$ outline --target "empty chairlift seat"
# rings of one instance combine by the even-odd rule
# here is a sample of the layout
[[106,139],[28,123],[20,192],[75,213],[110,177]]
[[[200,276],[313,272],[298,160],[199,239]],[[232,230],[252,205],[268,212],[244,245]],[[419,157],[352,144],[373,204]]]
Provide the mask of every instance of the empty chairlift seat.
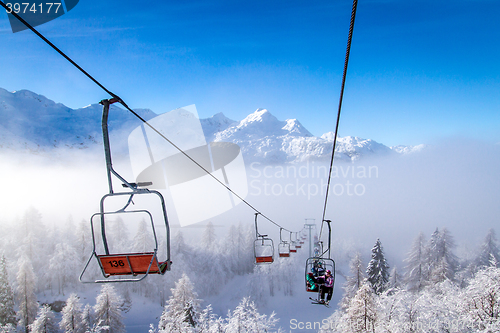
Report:
[[154,252],[149,252],[145,253],[136,253],[122,254],[102,255],[98,255],[99,263],[106,276],[119,275],[127,275],[150,274],[164,274],[167,268],[167,263],[158,262],[157,258]]

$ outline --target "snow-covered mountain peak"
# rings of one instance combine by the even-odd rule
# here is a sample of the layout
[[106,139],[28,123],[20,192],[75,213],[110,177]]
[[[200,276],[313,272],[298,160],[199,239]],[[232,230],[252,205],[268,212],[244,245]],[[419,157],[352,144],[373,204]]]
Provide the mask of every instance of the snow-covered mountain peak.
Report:
[[286,119],[286,124],[282,129],[290,133],[290,134],[307,137],[312,137],[313,135],[296,119]]
[[234,125],[238,124],[238,122],[226,117],[221,111],[211,117],[204,119],[200,119],[201,124],[206,138],[208,142],[212,142],[215,138],[215,134],[221,132]]
[[225,122],[229,120],[229,121],[233,122],[235,121],[228,118],[221,112],[217,113],[208,119],[211,119],[216,120],[220,122]]
[[267,122],[274,122],[272,123],[278,122],[278,119],[275,117],[266,109],[259,108],[254,112],[249,115],[244,119],[240,122],[240,127],[248,126],[249,125],[256,122],[262,123]]
[[[12,92],[0,88],[0,147],[28,149],[35,151],[63,147],[86,149],[101,143],[101,121],[102,105],[92,104],[75,110],[27,90]],[[235,143],[239,145],[247,162],[260,161],[264,163],[291,163],[312,160],[328,160],[331,155],[334,132],[325,133],[319,138],[312,135],[297,119],[279,120],[266,109],[261,107],[240,121],[235,121],[226,117],[223,113],[218,113],[209,118],[200,120],[207,142],[225,141]],[[338,137],[336,149],[336,158],[347,161],[354,161],[366,156],[372,156],[388,154],[405,154],[423,149],[425,145],[413,146],[398,146],[390,148],[372,140],[353,136]],[[126,151],[126,138],[134,128],[140,124],[139,120],[129,112],[113,104],[110,108],[109,127],[113,142],[113,149]],[[158,115],[148,109],[134,109],[142,118],[148,120]]]

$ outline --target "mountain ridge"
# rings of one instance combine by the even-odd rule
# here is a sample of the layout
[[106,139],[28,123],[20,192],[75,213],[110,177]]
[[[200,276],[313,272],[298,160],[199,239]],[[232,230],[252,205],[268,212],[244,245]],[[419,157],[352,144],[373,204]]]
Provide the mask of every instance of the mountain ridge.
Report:
[[[46,151],[55,148],[88,149],[102,144],[101,123],[102,105],[93,104],[77,109],[73,109],[28,90],[10,92],[0,87],[0,149],[22,149],[34,152]],[[314,136],[296,119],[279,120],[266,109],[259,108],[240,121],[233,120],[220,113],[200,120],[207,142],[232,142],[239,145],[246,161],[256,161],[266,163],[289,163],[326,160],[330,159],[333,142],[333,132],[328,132],[319,137]],[[407,154],[424,149],[426,145],[389,147],[370,139],[349,136],[337,138],[336,159],[352,162],[365,157],[398,154]],[[114,150],[126,151],[126,139],[132,130],[142,123],[139,119],[115,105],[111,105],[109,119],[110,137]],[[158,115],[149,109],[133,109],[146,121]]]

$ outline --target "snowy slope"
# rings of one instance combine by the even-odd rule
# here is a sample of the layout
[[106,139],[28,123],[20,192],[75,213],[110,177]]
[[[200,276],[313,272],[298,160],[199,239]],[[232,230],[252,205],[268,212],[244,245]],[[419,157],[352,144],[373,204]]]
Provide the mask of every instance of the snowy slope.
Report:
[[[91,147],[102,142],[101,123],[102,105],[95,104],[79,109],[72,109],[38,94],[25,90],[10,92],[0,88],[0,102],[1,146],[9,148],[19,148],[26,147],[32,150],[43,150],[54,147],[69,147],[83,149]],[[132,115],[113,105],[110,107],[109,128],[113,132],[126,134],[140,122]],[[150,110],[141,109],[136,111],[143,117],[149,119],[156,115]]]
[[[10,92],[0,88],[0,148],[18,149],[32,151],[45,151],[52,148],[65,147],[83,149],[100,146],[102,142],[101,125],[102,105],[94,104],[78,109],[72,109],[38,94],[25,90]],[[220,113],[209,118],[200,120],[207,142],[232,142],[239,145],[242,150],[246,163],[256,162],[275,164],[311,161],[329,161],[331,154],[334,133],[330,132],[318,137],[314,136],[296,119],[279,120],[266,109],[258,109],[240,121],[232,120]],[[338,139],[336,150],[336,159],[351,162],[364,157],[411,153],[424,149],[424,145],[388,147],[372,140],[349,136]],[[109,126],[113,150],[126,151],[127,138],[133,128],[139,125],[140,121],[134,116],[113,104],[110,108]],[[157,115],[149,109],[135,109],[137,113],[147,121]]]

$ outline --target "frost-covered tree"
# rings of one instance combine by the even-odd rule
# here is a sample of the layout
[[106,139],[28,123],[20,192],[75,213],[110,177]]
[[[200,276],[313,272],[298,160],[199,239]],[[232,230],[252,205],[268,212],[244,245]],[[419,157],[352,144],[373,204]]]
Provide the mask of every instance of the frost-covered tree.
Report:
[[62,310],[62,316],[61,320],[59,324],[60,328],[66,333],[81,333],[85,332],[85,328],[82,321],[82,306],[79,299],[79,297],[74,293],[69,296],[63,309]]
[[19,320],[19,324],[24,328],[25,332],[29,332],[29,326],[35,319],[38,309],[38,305],[35,293],[36,279],[30,259],[26,256],[22,256],[19,261],[19,270],[17,276],[17,294],[19,309],[17,313]]
[[58,290],[58,294],[64,294],[65,287],[69,284],[75,282],[75,272],[78,268],[77,263],[73,258],[77,257],[77,254],[73,246],[65,243],[59,243],[55,245],[55,248],[49,261],[49,271],[53,274],[53,278],[57,283]]
[[248,281],[248,285],[249,295],[260,305],[264,305],[266,300],[266,295],[269,295],[269,286],[267,282],[269,278],[268,274],[270,271],[270,267],[266,265],[265,266],[261,265],[262,266],[256,266],[254,270],[253,274],[251,274]]
[[123,289],[122,295],[123,303],[120,308],[122,311],[126,313],[129,312],[132,307],[132,298],[131,298],[128,286],[124,286],[124,291]]
[[225,323],[223,319],[219,317],[219,319],[213,312],[212,307],[210,304],[200,313],[197,327],[196,328],[196,333],[222,333],[226,331],[224,331]]
[[205,228],[201,238],[201,246],[205,251],[214,252],[216,249],[218,245],[218,241],[216,237],[215,230],[213,223],[211,221],[209,222],[208,222]]
[[92,308],[93,307],[88,304],[86,304],[83,309],[81,316],[82,329],[85,333],[94,331],[95,325],[94,313]]
[[206,287],[200,290],[200,296],[208,296],[217,294],[224,285],[224,282],[228,280],[229,276],[225,262],[225,257],[219,245],[220,243],[216,237],[214,225],[210,222],[209,222],[203,232],[201,240],[194,250],[193,255],[189,257],[189,267],[204,273],[202,274],[193,274],[193,283],[198,284],[202,284]]
[[389,280],[387,286],[388,289],[392,289],[392,290],[401,288],[401,276],[400,276],[396,266],[394,266],[389,275]]
[[490,332],[500,332],[500,269],[495,267],[490,267],[479,271],[469,285],[465,293],[464,309],[465,319],[467,322],[474,323],[477,328],[481,331]]
[[9,324],[4,325],[0,324],[0,332],[3,333],[15,333],[17,332],[16,327],[12,324],[9,323]]
[[378,238],[375,244],[371,251],[371,259],[368,265],[366,273],[367,275],[367,281],[369,282],[376,294],[382,293],[386,288],[388,282],[389,276],[389,265],[387,264],[381,243]]
[[91,234],[90,223],[84,220],[81,220],[76,230],[76,240],[75,246],[76,244],[77,257],[82,265],[89,257],[91,253],[92,243],[92,238]]
[[390,289],[383,293],[377,300],[378,306],[376,328],[377,326],[376,332],[415,332],[414,328],[418,312],[415,304],[418,294],[402,289]]
[[42,237],[47,230],[42,222],[42,216],[39,211],[32,207],[30,207],[22,217],[17,225],[18,227],[19,239],[23,240],[21,244],[20,252],[28,257],[33,262],[37,262],[37,261],[43,253],[44,247],[44,241]]
[[340,304],[341,304],[341,308],[346,309],[349,305],[349,303],[363,283],[366,278],[363,261],[360,253],[358,251],[351,261],[349,265],[350,269],[350,274],[347,278],[345,283],[343,287],[344,291],[344,294]]
[[428,280],[427,261],[427,255],[426,242],[424,234],[421,231],[418,236],[414,240],[409,253],[404,261],[406,262],[405,270],[404,275],[404,279],[406,286],[408,290],[418,292],[422,290]]
[[[110,252],[115,253],[123,253],[131,250],[130,244],[130,240],[128,230],[126,225],[121,217],[117,217],[116,219],[110,222],[108,240],[108,245],[111,246]],[[134,239],[134,245],[141,250],[138,250],[138,252],[147,252],[151,251],[153,247],[146,249],[141,248],[145,246],[151,245],[150,240],[146,238],[148,238],[148,230],[150,234],[151,227],[147,230],[147,224],[144,219],[140,223],[138,233]],[[137,245],[135,242],[137,240]]]
[[138,252],[150,252],[155,248],[154,240],[151,228],[148,224],[145,219],[142,219],[140,223],[137,231],[133,239],[133,251]]
[[224,240],[224,253],[226,254],[224,262],[227,268],[225,269],[230,273],[238,275],[246,274],[252,272],[254,268],[254,259],[253,255],[254,251],[253,249],[255,237],[255,230],[248,226],[246,227],[240,223],[238,227],[231,225]]
[[442,282],[444,277],[452,281],[458,268],[458,259],[454,253],[455,243],[449,231],[445,227],[440,233],[438,229],[433,233],[429,242],[428,260],[429,272],[429,280],[436,282]]
[[126,331],[123,322],[123,317],[120,308],[123,302],[121,298],[117,293],[114,287],[108,284],[102,286],[100,294],[97,296],[94,308],[96,326],[104,329],[103,332],[110,333],[120,333]]
[[58,331],[57,325],[54,313],[51,309],[49,305],[44,305],[39,309],[37,317],[34,322],[30,325],[31,333],[57,333]]
[[198,322],[199,308],[201,300],[197,299],[197,295],[194,291],[194,286],[189,278],[186,274],[183,274],[180,280],[175,283],[175,288],[171,289],[172,295],[168,301],[161,316],[159,326],[159,332],[177,332],[181,333],[193,331]]
[[24,256],[29,258],[34,271],[37,275],[35,290],[42,290],[46,288],[46,280],[51,277],[46,275],[47,271],[45,267],[46,264],[45,257],[50,251],[47,244],[56,243],[52,240],[50,232],[46,232],[48,228],[42,223],[42,216],[39,211],[32,207],[25,211],[25,213],[17,224],[17,240],[16,245],[18,259]]
[[352,332],[368,332],[375,331],[375,325],[377,318],[377,308],[375,300],[375,295],[371,285],[367,284],[363,284],[352,299],[346,312],[349,326]]
[[6,260],[4,255],[0,262],[0,325],[4,326],[8,324],[17,324],[16,315],[14,309],[14,295],[8,279],[7,265]]
[[487,267],[491,266],[498,267],[498,263],[500,263],[500,252],[497,245],[497,240],[496,235],[494,229],[490,229],[481,246],[479,255],[476,261],[478,267]]
[[249,298],[243,298],[239,305],[235,309],[233,312],[228,314],[226,332],[267,332],[272,331],[278,320],[275,317],[274,311],[270,316],[259,314],[255,305]]

